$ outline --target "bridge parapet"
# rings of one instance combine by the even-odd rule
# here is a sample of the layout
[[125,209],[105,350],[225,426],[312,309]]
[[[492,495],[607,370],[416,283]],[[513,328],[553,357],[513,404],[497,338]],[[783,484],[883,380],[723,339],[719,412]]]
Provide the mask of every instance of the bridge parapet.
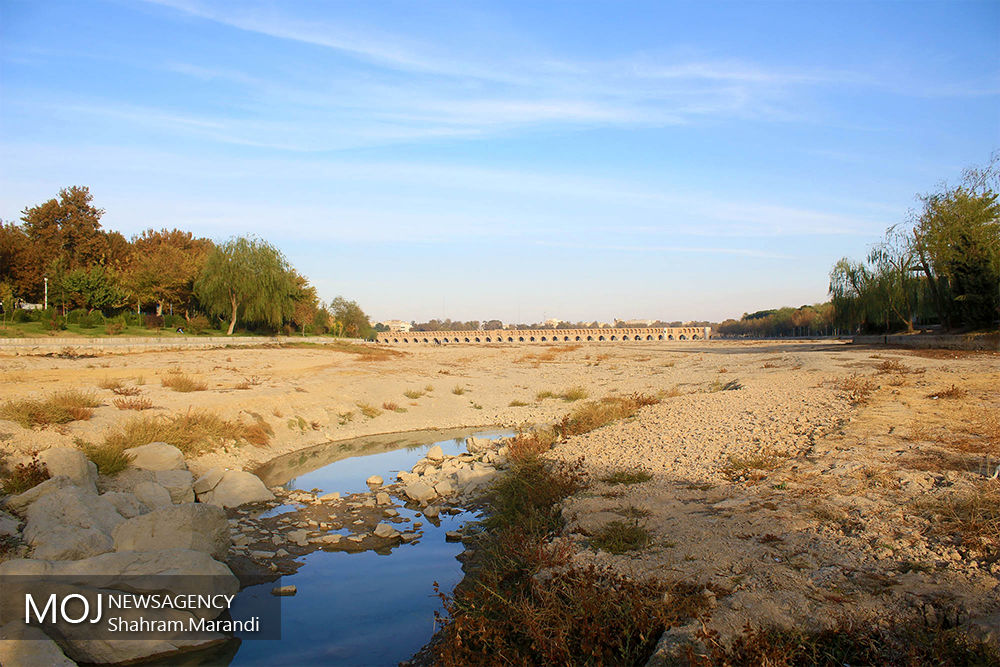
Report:
[[593,329],[536,329],[514,330],[502,329],[485,331],[381,332],[376,335],[377,343],[394,344],[475,344],[516,343],[520,344],[543,343],[633,342],[700,340],[711,337],[711,327],[667,327],[663,328],[615,328]]

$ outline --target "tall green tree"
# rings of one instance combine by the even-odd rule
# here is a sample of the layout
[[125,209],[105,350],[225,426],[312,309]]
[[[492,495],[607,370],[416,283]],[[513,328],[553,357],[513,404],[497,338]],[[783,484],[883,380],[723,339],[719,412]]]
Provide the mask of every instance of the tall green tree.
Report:
[[90,312],[112,308],[119,308],[125,305],[127,297],[126,293],[120,288],[120,282],[114,271],[102,265],[94,265],[86,268],[76,268],[63,275],[59,286],[66,300],[71,307],[85,308]]
[[197,238],[190,233],[175,229],[158,231],[150,229],[133,238],[131,258],[127,273],[127,284],[135,300],[156,303],[157,314],[161,315],[167,305],[175,305],[184,309],[186,319],[190,314],[190,307],[194,292],[194,283],[198,278],[213,246],[209,239]]
[[352,337],[369,337],[373,330],[370,324],[369,319],[357,302],[339,296],[330,303],[330,308],[335,321],[340,326],[334,328],[341,330],[343,334]]
[[293,314],[296,287],[293,275],[285,258],[275,247],[260,239],[237,237],[216,246],[209,255],[194,288],[198,301],[214,315],[229,317],[228,335],[233,334],[237,321],[260,322],[276,327]]

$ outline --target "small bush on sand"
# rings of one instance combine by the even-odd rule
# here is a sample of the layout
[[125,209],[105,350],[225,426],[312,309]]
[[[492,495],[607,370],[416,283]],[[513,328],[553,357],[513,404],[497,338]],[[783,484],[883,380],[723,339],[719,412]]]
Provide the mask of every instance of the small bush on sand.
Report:
[[552,391],[548,390],[537,392],[536,397],[536,401],[541,401],[546,399],[559,397],[557,396],[559,395]]
[[463,395],[467,390],[461,386],[460,385],[456,385],[456,386],[452,388],[451,392],[455,395]]
[[362,402],[358,402],[356,405],[363,416],[370,419],[377,417],[382,414],[382,410],[370,404]]
[[105,378],[98,382],[98,386],[102,389],[110,390],[114,390],[122,388],[124,386],[122,380],[117,378]]
[[987,479],[973,484],[971,487],[958,491],[949,491],[934,497],[925,498],[915,502],[915,507],[919,513],[930,521],[930,533],[954,540],[963,546],[987,553],[1000,553],[1000,480],[991,480]]
[[866,403],[870,398],[873,392],[878,389],[878,384],[874,381],[866,377],[855,374],[843,380],[840,384],[840,388],[851,402],[857,405]]
[[93,415],[93,409],[99,406],[100,402],[92,393],[75,390],[68,390],[54,393],[48,399],[34,399],[8,400],[0,409],[0,418],[16,422],[25,428],[42,427],[52,424],[61,424],[81,420],[87,420]]
[[528,403],[515,399],[516,400],[512,400],[509,404],[509,407],[523,407],[529,405]]
[[0,471],[4,478],[0,488],[1,493],[12,495],[22,493],[48,479],[50,475],[44,463],[39,460],[37,451],[32,453],[31,457],[27,462],[18,464],[11,469],[4,465]]
[[637,517],[632,519],[611,521],[600,528],[589,540],[590,545],[598,549],[612,553],[617,554],[644,549],[652,542],[651,533]]
[[153,407],[153,403],[151,399],[143,397],[122,397],[113,400],[113,404],[120,410],[145,410]]
[[399,413],[403,413],[407,412],[407,409],[400,406],[396,403],[387,401],[382,404],[383,410]]
[[742,383],[735,379],[724,383],[718,380],[713,381],[709,386],[708,393],[714,393],[722,391],[733,391],[742,389],[743,387]]
[[204,382],[183,374],[171,374],[161,379],[162,386],[166,387],[178,392],[190,392],[207,390],[207,384]]
[[760,471],[772,470],[778,467],[787,456],[771,449],[767,449],[762,451],[746,455],[730,455],[722,469],[722,472],[731,482]]
[[643,407],[660,403],[660,398],[637,393],[630,396],[620,397],[607,397],[598,401],[590,401],[579,406],[561,420],[555,427],[560,437],[564,438],[589,432],[601,427],[609,423],[634,416]]
[[964,389],[952,384],[950,388],[939,390],[927,395],[927,398],[932,399],[961,399],[966,397],[968,392]]
[[573,402],[587,398],[588,394],[585,388],[578,386],[574,386],[563,391],[560,396],[564,401]]
[[409,399],[414,400],[424,396],[424,392],[417,390],[411,389],[404,392],[404,396]]

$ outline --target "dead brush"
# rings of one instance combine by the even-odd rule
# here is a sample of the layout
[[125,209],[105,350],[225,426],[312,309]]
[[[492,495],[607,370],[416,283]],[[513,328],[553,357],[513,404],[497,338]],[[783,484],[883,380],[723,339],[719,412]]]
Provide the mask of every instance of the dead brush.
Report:
[[861,468],[860,473],[860,478],[867,488],[878,487],[886,489],[898,489],[900,486],[900,481],[897,477],[893,476],[887,467],[883,466],[872,466],[866,465]]
[[18,464],[11,469],[7,468],[5,461],[2,467],[3,480],[0,484],[0,490],[3,494],[12,495],[22,493],[48,479],[50,474],[45,464],[39,458],[37,451],[33,451],[30,458],[27,462]]
[[122,385],[112,389],[113,393],[119,396],[135,396],[141,393],[141,389],[138,387]]
[[929,520],[931,533],[951,540],[966,547],[985,553],[996,553],[1000,546],[1000,480],[987,479],[975,482],[962,490],[950,490],[935,497],[923,498],[915,502],[913,506],[916,511]]
[[241,390],[247,390],[253,387],[263,384],[264,378],[254,375],[249,376],[245,376],[239,383],[234,386],[234,389]]
[[854,374],[840,382],[839,388],[843,391],[850,402],[856,405],[860,405],[866,403],[870,400],[871,396],[879,387],[877,383],[868,377],[858,374]]
[[398,404],[394,402],[387,401],[382,403],[382,409],[386,411],[394,412],[399,413],[403,413],[407,412],[407,409],[399,406]]
[[113,404],[120,410],[138,410],[138,411],[150,409],[153,407],[153,403],[151,399],[144,397],[125,397],[113,399]]
[[511,460],[521,462],[531,459],[549,450],[558,439],[556,433],[551,429],[543,428],[524,431],[520,431],[507,441],[509,449],[508,455]]
[[183,393],[207,390],[208,386],[205,382],[193,378],[182,373],[173,373],[161,379],[161,385],[174,391]]
[[356,406],[364,417],[371,419],[375,418],[382,414],[382,410],[370,404],[363,402],[357,402]]
[[606,523],[593,534],[589,540],[590,546],[615,554],[619,554],[644,549],[652,543],[652,534],[638,516],[623,520],[617,520]]
[[933,392],[925,397],[931,399],[960,399],[965,398],[969,393],[963,388],[958,387],[953,383],[949,388]]
[[759,452],[747,455],[729,455],[721,471],[724,476],[731,481],[739,481],[748,478],[763,478],[762,471],[769,471],[778,468],[789,455],[770,449],[766,449]]
[[102,389],[114,391],[123,387],[124,386],[122,380],[117,378],[104,378],[98,382],[98,387]]
[[906,365],[896,359],[885,359],[875,366],[876,374],[887,374],[891,373],[903,375],[904,374],[921,374],[925,372],[925,369],[919,368],[914,368]]
[[73,421],[88,420],[93,414],[93,410],[101,404],[93,393],[76,390],[68,390],[53,393],[48,399],[32,399],[10,400],[0,407],[0,418],[16,422],[24,428],[43,427],[53,424],[65,424]]

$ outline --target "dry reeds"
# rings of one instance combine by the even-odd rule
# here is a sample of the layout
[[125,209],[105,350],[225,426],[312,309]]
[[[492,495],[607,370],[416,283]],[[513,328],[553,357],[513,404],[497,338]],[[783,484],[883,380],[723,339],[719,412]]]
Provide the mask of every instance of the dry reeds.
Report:
[[87,420],[93,415],[93,408],[100,406],[100,402],[92,393],[75,390],[67,390],[53,393],[48,399],[32,399],[8,400],[0,409],[0,418],[16,422],[24,428],[43,427],[53,424],[61,424],[81,420]]
[[197,455],[211,450],[228,441],[236,443],[243,442],[259,446],[267,446],[274,431],[261,417],[249,423],[239,420],[227,420],[209,411],[190,411],[186,413],[169,416],[136,416],[107,434],[104,440],[104,446],[121,450],[154,442],[165,442],[176,447],[186,454]]
[[161,379],[161,385],[174,391],[179,392],[190,392],[207,390],[208,387],[206,383],[181,373],[173,373]]
[[153,407],[153,403],[151,399],[143,397],[125,397],[113,399],[113,404],[120,410],[145,410]]

